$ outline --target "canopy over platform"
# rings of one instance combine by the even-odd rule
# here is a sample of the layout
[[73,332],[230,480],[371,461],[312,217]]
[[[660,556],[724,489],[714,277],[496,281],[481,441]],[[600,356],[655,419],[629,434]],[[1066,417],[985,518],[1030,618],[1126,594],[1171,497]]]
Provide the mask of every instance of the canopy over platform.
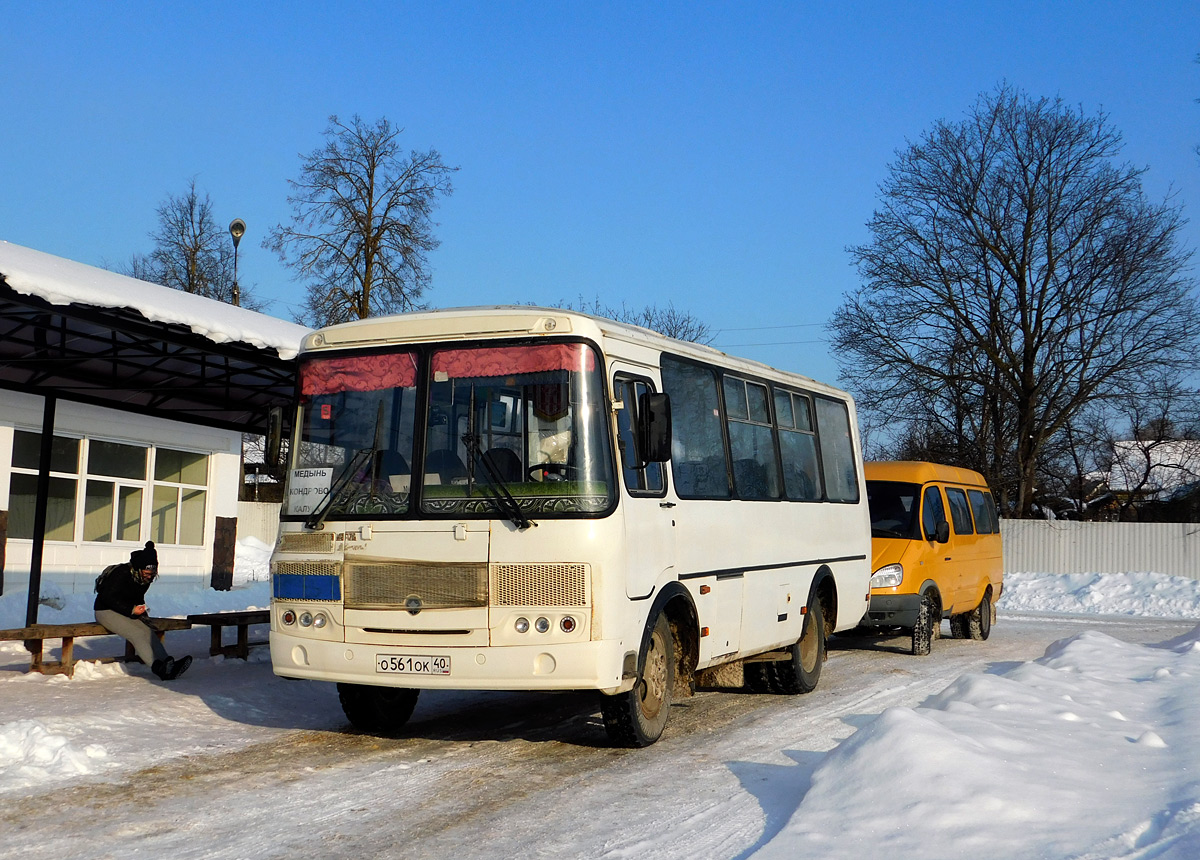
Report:
[[[42,395],[45,401],[29,587],[28,624],[36,623],[40,586],[55,404],[64,399],[188,423],[247,432],[266,432],[272,408],[290,403],[295,383],[295,360],[307,328],[293,323],[0,241],[0,388]],[[0,590],[3,594],[3,557],[0,553]]]
[[203,425],[262,433],[270,408],[289,402],[294,386],[295,358],[307,327],[0,241],[0,387],[47,395]]

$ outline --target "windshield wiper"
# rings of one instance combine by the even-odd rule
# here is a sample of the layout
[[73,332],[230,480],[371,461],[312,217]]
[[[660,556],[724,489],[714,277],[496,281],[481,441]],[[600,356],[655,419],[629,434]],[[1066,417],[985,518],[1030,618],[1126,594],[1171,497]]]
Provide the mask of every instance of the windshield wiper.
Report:
[[381,399],[378,407],[372,445],[370,448],[360,449],[347,464],[332,485],[325,498],[305,521],[304,528],[311,530],[316,530],[322,527],[326,516],[335,501],[347,486],[351,479],[366,469],[372,468],[380,448],[383,411],[383,403]]
[[461,438],[473,460],[482,464],[495,492],[494,496],[489,496],[501,512],[521,530],[537,525],[526,516],[509,490],[506,482],[490,458],[484,457],[481,449],[479,436],[471,432],[467,432]]

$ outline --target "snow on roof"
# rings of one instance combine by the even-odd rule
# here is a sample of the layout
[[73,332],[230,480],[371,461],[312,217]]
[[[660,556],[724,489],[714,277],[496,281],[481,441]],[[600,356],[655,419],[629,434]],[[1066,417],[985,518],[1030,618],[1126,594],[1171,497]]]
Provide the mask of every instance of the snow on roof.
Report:
[[38,297],[56,305],[76,304],[112,308],[130,308],[139,312],[149,321],[187,326],[191,331],[216,343],[240,342],[264,349],[274,349],[281,359],[287,360],[297,356],[302,338],[311,331],[304,326],[211,299],[154,284],[0,240],[0,274],[16,293]]
[[1177,489],[1200,479],[1200,440],[1163,440],[1150,442],[1118,441],[1114,444],[1114,460],[1111,470],[1106,476],[1109,489],[1119,492],[1138,490],[1151,495],[1167,495]]

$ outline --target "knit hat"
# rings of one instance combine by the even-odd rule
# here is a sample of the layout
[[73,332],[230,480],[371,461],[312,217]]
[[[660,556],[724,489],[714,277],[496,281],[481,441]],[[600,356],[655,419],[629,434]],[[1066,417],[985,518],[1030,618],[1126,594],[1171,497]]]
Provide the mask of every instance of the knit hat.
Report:
[[153,541],[147,541],[144,549],[135,550],[131,553],[130,560],[130,565],[132,569],[138,570],[153,567],[157,568],[158,562],[158,558]]

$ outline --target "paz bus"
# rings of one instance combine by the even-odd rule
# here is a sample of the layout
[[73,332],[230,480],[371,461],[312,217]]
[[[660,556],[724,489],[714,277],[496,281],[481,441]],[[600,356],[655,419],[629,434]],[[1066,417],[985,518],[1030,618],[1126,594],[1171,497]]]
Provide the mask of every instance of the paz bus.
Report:
[[307,335],[303,344],[279,538],[272,557],[271,659],[277,676],[336,682],[346,718],[362,731],[394,732],[410,719],[420,690],[596,690],[607,734],[619,746],[646,746],[661,737],[672,702],[692,695],[697,686],[735,686],[781,693],[808,693],[819,681],[828,634],[857,626],[868,606],[870,569],[870,525],[854,405],[849,396],[825,384],[636,327],[566,310],[518,306],[418,312],[335,325]]

